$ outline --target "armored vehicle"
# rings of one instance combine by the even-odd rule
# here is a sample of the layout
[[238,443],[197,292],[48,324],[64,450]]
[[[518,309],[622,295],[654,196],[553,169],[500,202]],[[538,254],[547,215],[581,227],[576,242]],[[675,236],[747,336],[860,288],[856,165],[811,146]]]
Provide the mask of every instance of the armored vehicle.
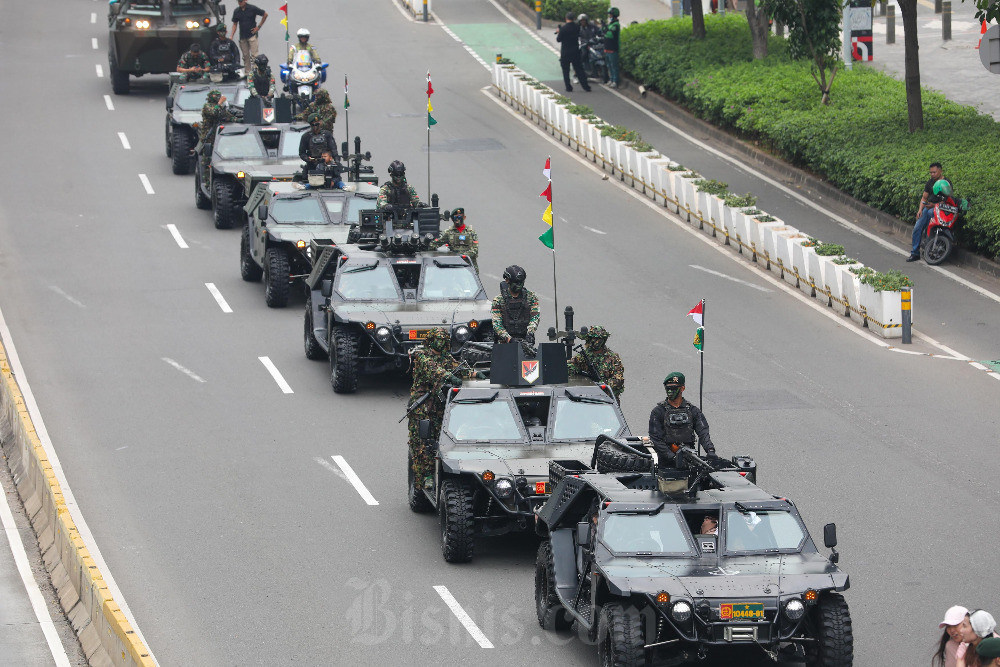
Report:
[[[415,210],[411,229],[383,227],[375,211],[361,211],[360,244],[333,246],[311,242],[313,266],[306,280],[307,291],[304,330],[305,354],[310,359],[329,358],[331,383],[337,393],[354,393],[357,389],[359,376],[393,370],[404,371],[409,368],[409,354],[431,328],[440,327],[450,331],[456,353],[469,340],[481,340],[492,335],[491,303],[468,257],[429,249],[430,241],[439,236],[440,214],[436,207]],[[382,231],[373,239],[367,234],[374,228]]]
[[366,182],[347,184],[349,190],[314,188],[300,182],[268,181],[256,185],[245,207],[247,218],[241,239],[240,268],[243,280],[254,282],[265,279],[265,302],[271,307],[284,307],[288,301],[291,285],[307,276],[312,268],[309,243],[314,240],[324,245],[340,245],[346,243],[351,224],[359,220],[360,211],[373,209],[379,188]]
[[236,81],[218,84],[186,83],[176,79],[172,83],[166,102],[165,139],[166,154],[172,161],[173,174],[189,174],[197,161],[193,151],[198,142],[198,134],[193,125],[200,122],[202,117],[201,113],[208,94],[213,89],[218,90],[226,97],[232,107],[242,109],[244,103],[250,96],[249,90],[245,82]]
[[256,183],[273,180],[290,180],[301,170],[302,162],[298,155],[299,142],[303,132],[309,129],[304,123],[278,123],[263,125],[233,123],[218,127],[214,142],[203,147],[210,152],[209,161],[198,159],[195,171],[195,204],[200,209],[214,208],[215,228],[224,229],[243,223],[244,207]]
[[130,89],[130,76],[174,72],[180,58],[194,42],[199,42],[206,52],[211,41],[215,24],[225,21],[225,6],[214,0],[112,0],[108,7],[109,36],[108,41],[109,74],[114,94],[127,94]]
[[608,386],[598,385],[586,378],[567,376],[567,346],[558,342],[540,343],[534,358],[522,343],[493,344],[488,380],[471,380],[446,392],[441,434],[430,433],[430,421],[422,420],[419,433],[435,454],[434,489],[416,489],[412,467],[408,464],[408,495],[410,508],[416,512],[438,511],[444,559],[449,562],[466,562],[473,558],[475,537],[533,529],[535,510],[548,499],[552,486],[549,476],[549,461],[556,459],[589,459],[600,436],[631,437],[624,417]]
[[[646,458],[645,471],[599,472],[585,466],[578,460],[554,461],[550,471],[553,493],[537,513],[537,531],[543,538],[536,560],[535,594],[538,622],[546,629],[567,629],[574,621],[597,645],[602,665],[680,665],[726,650],[778,659],[805,660],[808,665],[843,666],[853,665],[853,637],[849,609],[841,592],[849,588],[849,576],[837,567],[840,555],[819,553],[793,501],[767,493],[755,484],[756,466],[749,457],[703,460],[687,447],[677,452],[677,469],[651,469],[651,456],[625,441],[604,438],[597,448],[617,448],[630,463]],[[836,547],[836,525],[824,526],[825,547]]]

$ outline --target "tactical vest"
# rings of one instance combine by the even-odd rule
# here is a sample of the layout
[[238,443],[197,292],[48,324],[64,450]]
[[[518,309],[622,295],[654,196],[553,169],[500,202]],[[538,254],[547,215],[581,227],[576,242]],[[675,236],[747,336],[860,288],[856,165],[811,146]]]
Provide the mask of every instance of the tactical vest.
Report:
[[386,195],[387,204],[397,207],[408,207],[412,204],[408,186],[404,179],[401,184],[397,186],[396,184],[390,181],[388,184],[388,191]]
[[261,71],[254,69],[253,82],[256,89],[260,95],[266,95],[269,91],[271,75],[269,70]]
[[[461,232],[456,229],[453,229],[451,238],[453,238],[455,242],[452,248],[454,250],[458,248],[471,248],[471,235],[469,232],[468,228],[466,228]],[[453,245],[449,243],[449,247]]]
[[683,402],[677,409],[664,400],[661,404],[665,409],[663,420],[664,440],[666,444],[693,444],[695,439],[694,422],[694,415],[690,405]]
[[531,318],[531,313],[526,290],[522,287],[519,297],[514,297],[505,285],[503,289],[504,304],[502,314],[502,321],[503,327],[512,338],[524,339],[527,334],[527,328]]
[[328,139],[328,134],[324,131],[317,134],[315,133],[310,133],[308,141],[308,150],[310,157],[316,158],[320,158],[324,150],[331,149]]

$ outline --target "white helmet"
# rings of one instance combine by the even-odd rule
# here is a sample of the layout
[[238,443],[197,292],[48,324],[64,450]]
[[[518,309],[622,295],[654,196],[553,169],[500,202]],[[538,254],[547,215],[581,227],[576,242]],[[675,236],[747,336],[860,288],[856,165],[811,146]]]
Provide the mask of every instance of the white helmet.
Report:
[[309,38],[310,34],[309,30],[304,28],[300,28],[296,33],[299,38],[303,37]]

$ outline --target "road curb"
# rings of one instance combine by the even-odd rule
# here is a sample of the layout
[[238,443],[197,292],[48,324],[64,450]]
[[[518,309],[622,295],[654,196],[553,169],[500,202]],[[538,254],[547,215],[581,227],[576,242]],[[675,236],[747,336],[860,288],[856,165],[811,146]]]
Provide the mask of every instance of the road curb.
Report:
[[39,438],[12,370],[4,346],[0,341],[0,418],[8,427],[12,437],[2,446],[20,497],[37,538],[40,552],[60,602],[78,637],[90,665],[155,666],[148,649],[131,626],[111,594],[103,577],[78,531],[63,497],[62,490]]

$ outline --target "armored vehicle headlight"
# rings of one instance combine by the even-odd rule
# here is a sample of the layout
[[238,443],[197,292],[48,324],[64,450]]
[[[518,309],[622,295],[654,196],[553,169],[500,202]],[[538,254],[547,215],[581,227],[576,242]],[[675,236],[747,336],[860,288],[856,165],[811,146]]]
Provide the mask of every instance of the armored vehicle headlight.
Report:
[[185,23],[187,29],[196,29],[200,27],[200,24],[196,21],[189,20]]
[[389,328],[385,326],[380,326],[376,331],[376,336],[377,340],[384,343],[389,340],[391,332]]
[[298,240],[296,243],[296,247],[300,249],[304,249],[306,246],[306,242],[303,240]]
[[150,28],[150,23],[148,20],[143,19],[136,21],[135,25],[137,29],[146,30]]
[[786,617],[794,621],[800,619],[803,615],[805,611],[805,607],[801,600],[797,599],[792,599],[787,602],[784,608]]
[[498,478],[494,484],[494,490],[498,497],[503,498],[510,498],[513,494],[514,486],[511,480],[506,478]]
[[471,332],[469,328],[464,325],[460,325],[454,329],[453,336],[455,341],[459,343],[463,343],[467,341],[471,336]]
[[682,600],[675,603],[674,604],[671,609],[671,615],[676,622],[685,622],[691,619],[692,613],[692,606],[687,602]]
[[246,175],[244,171],[238,171],[236,175],[238,179],[243,179],[245,176]]

